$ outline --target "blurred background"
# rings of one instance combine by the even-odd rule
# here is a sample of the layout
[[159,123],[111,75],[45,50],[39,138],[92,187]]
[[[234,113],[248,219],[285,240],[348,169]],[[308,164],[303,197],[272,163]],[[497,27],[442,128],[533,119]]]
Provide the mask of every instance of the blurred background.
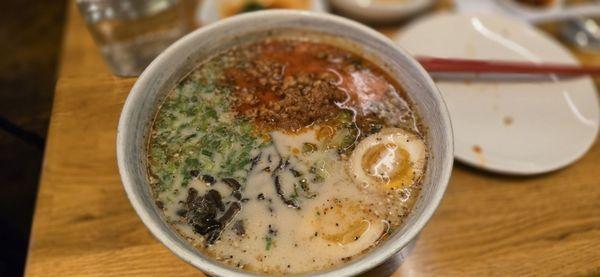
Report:
[[0,12],[0,97],[0,252],[0,276],[18,276],[22,274],[26,252],[44,147],[47,127],[51,109],[56,75],[58,68],[57,62],[65,18],[66,1],[4,0]]

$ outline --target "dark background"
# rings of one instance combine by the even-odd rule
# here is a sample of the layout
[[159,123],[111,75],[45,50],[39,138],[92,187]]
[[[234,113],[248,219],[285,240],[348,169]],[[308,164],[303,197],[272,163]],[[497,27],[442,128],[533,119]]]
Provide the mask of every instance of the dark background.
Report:
[[44,148],[46,134],[58,68],[57,63],[60,51],[65,14],[65,0],[2,0],[0,7],[0,276],[22,276],[24,267],[30,230]]

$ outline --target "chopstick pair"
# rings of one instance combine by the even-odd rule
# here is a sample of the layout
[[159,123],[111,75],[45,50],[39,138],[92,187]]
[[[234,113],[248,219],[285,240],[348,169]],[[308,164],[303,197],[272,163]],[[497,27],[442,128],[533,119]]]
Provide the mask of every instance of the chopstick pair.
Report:
[[429,73],[489,73],[512,74],[553,74],[573,76],[580,75],[600,75],[600,66],[582,66],[557,63],[538,63],[514,61],[479,60],[471,59],[447,58],[443,58],[423,56],[417,56],[416,59]]

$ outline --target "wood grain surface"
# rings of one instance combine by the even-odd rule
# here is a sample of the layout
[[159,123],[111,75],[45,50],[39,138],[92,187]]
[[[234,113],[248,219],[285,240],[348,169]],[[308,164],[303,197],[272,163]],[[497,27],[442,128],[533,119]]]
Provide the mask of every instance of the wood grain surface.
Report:
[[[125,79],[112,76],[103,62],[80,16],[71,4],[61,60],[61,66],[51,119],[26,271],[26,276],[199,276],[200,272],[178,258],[152,236],[132,209],[119,179],[115,154],[116,127],[123,103],[135,79]],[[588,154],[575,164],[557,172],[534,177],[511,177],[489,174],[456,164],[447,192],[437,212],[421,234],[414,250],[395,275],[404,276],[600,276],[600,144],[596,142]],[[600,65],[600,55],[577,53],[584,63]]]

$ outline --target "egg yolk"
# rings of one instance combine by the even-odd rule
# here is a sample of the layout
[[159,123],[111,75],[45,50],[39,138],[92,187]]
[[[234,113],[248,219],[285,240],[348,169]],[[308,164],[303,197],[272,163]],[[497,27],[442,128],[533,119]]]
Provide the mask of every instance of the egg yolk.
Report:
[[377,183],[382,185],[389,189],[397,189],[406,187],[412,185],[414,174],[411,168],[410,155],[406,150],[393,143],[388,143],[384,144],[377,144],[367,150],[361,160],[361,165],[364,171],[372,179]]

